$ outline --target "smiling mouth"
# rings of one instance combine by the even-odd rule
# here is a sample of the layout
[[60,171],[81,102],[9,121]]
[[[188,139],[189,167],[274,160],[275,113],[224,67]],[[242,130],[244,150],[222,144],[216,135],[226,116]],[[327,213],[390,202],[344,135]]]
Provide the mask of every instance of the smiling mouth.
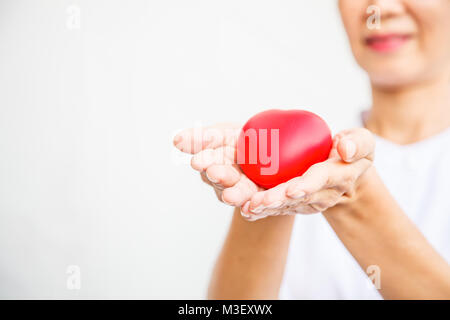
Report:
[[403,34],[385,34],[383,35],[375,35],[365,38],[365,43],[368,47],[374,51],[379,52],[387,53],[388,52],[394,52],[400,48],[409,41],[411,40],[412,36]]

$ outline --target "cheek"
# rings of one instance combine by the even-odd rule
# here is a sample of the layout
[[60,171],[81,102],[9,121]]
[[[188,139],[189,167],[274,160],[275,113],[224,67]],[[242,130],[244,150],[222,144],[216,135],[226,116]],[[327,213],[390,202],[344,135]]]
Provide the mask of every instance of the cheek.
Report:
[[[450,64],[450,0],[427,0],[429,1],[428,5],[417,6],[414,11],[419,28],[420,46],[422,56],[431,63],[440,64],[445,63]],[[435,4],[435,6],[430,5],[435,2],[439,2],[440,5]]]
[[367,6],[366,5],[366,1],[362,0],[355,1],[353,0],[341,0],[339,4],[342,20],[352,48],[356,49],[361,43],[362,33],[362,29],[365,25],[364,20],[366,13]]

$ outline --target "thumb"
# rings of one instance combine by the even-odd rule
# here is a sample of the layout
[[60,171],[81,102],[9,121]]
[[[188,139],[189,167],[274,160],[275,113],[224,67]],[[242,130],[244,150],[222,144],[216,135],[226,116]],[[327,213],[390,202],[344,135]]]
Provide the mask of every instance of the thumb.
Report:
[[375,140],[373,134],[368,130],[364,128],[357,128],[353,129],[347,130],[338,134],[337,152],[344,162],[354,162],[361,159],[365,158],[372,161],[373,160],[375,145]]

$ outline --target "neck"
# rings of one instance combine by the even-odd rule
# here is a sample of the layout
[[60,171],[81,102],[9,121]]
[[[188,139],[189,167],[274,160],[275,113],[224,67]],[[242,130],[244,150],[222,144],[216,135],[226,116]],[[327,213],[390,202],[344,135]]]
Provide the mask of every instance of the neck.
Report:
[[417,84],[397,89],[386,89],[372,84],[373,104],[372,108],[366,123],[367,128],[376,134],[386,139],[399,144],[406,144],[416,142],[432,136],[444,130],[450,126],[450,86],[448,74],[425,83]]

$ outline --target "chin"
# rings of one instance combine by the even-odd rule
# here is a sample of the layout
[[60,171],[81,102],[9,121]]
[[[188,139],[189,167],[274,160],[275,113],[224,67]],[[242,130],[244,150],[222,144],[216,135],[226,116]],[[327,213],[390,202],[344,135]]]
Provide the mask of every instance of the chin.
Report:
[[397,61],[379,61],[376,63],[372,62],[365,65],[361,65],[362,67],[367,73],[372,84],[379,87],[390,88],[397,88],[414,84],[420,82],[421,76],[417,61],[413,61],[405,58],[406,59],[394,59]]
[[409,86],[413,85],[418,82],[418,81],[411,77],[400,75],[391,74],[387,75],[369,75],[370,81],[374,87],[382,88],[388,90],[395,90],[403,88]]

